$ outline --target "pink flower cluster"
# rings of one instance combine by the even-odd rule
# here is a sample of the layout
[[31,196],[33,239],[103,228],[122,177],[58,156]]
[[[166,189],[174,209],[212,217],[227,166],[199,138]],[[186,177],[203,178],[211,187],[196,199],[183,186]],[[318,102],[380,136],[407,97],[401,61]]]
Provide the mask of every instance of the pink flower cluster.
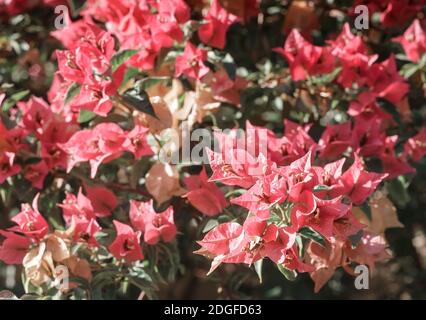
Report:
[[[232,199],[231,203],[244,207],[250,212],[243,225],[233,222],[221,224],[209,231],[199,243],[202,247],[198,253],[214,257],[210,273],[221,263],[242,263],[251,264],[266,257],[288,269],[303,272],[315,272],[315,265],[303,260],[298,253],[299,247],[297,242],[298,232],[305,228],[310,228],[319,233],[329,243],[339,242],[350,253],[352,249],[350,237],[362,231],[365,226],[359,222],[352,212],[353,205],[362,205],[389,174],[368,172],[358,152],[354,154],[354,162],[348,166],[345,158],[326,164],[319,158],[320,165],[313,165],[314,155],[321,149],[307,134],[306,129],[290,122],[286,122],[286,130],[283,137],[288,143],[283,143],[268,139],[268,149],[267,156],[261,153],[250,154],[247,150],[235,147],[231,150],[223,147],[219,152],[210,152],[210,163],[213,173],[210,179],[231,186],[237,186],[247,189],[241,196]],[[309,150],[301,157],[297,154],[288,153],[287,150],[297,150],[298,145],[306,146]],[[370,247],[366,245],[365,250],[357,249],[360,256],[368,257]],[[223,161],[225,153],[235,155],[228,158],[230,162]],[[257,175],[249,174],[252,167],[257,167]],[[277,145],[291,147],[288,149],[273,149]],[[341,264],[349,264],[350,254],[348,260],[342,259]],[[339,156],[343,152],[338,152],[333,157]],[[251,158],[256,161],[245,161]],[[267,130],[258,127],[257,130]]]
[[[171,242],[176,235],[176,227],[174,223],[173,208],[169,207],[163,213],[155,213],[152,202],[143,202],[131,201],[129,214],[131,223],[134,229],[129,225],[116,220],[112,221],[116,229],[116,237],[108,247],[109,252],[118,260],[130,263],[144,258],[140,242],[141,235],[144,234],[144,241],[149,245],[154,245],[160,241]],[[112,212],[118,205],[118,200],[113,192],[101,186],[85,186],[86,195],[84,195],[81,188],[77,196],[71,193],[67,193],[64,202],[58,205],[62,210],[63,217],[68,228],[64,233],[75,243],[84,244],[90,248],[100,247],[97,238],[102,228],[96,219],[111,216]],[[43,215],[39,212],[37,204],[39,195],[34,198],[32,206],[23,203],[21,212],[11,219],[17,225],[6,230],[0,230],[0,234],[5,238],[0,246],[0,260],[10,264],[21,264],[31,245],[41,243],[49,234],[49,226]]]
[[89,162],[91,167],[91,177],[94,178],[98,168],[101,163],[106,163],[119,157],[125,151],[131,152],[137,160],[146,155],[152,155],[153,153],[146,140],[146,134],[148,130],[144,127],[137,125],[132,130],[127,132],[122,129],[115,123],[102,123],[91,129],[81,130],[75,133],[65,144],[61,145],[62,149],[69,155],[67,170],[71,171],[76,164],[83,162]]

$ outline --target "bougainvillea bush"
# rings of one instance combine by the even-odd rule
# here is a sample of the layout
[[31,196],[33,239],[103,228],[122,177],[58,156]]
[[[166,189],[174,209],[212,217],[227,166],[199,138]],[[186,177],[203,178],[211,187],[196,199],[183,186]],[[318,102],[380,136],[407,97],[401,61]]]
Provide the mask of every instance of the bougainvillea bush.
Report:
[[394,285],[388,295],[375,291],[374,297],[419,297],[426,266],[425,210],[426,140],[426,35],[425,2],[404,0],[308,1],[240,0],[90,0],[86,1],[48,0],[0,0],[0,287],[3,296],[23,298],[87,299],[220,298],[278,298],[349,296],[361,266],[366,268],[372,289],[379,270]]

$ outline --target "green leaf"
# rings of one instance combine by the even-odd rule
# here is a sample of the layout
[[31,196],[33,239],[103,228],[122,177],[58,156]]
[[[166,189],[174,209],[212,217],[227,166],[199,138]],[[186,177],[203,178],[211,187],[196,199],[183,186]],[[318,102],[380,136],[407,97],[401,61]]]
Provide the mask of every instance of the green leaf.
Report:
[[398,60],[405,62],[411,62],[411,60],[404,54],[396,54],[395,57]]
[[81,87],[78,83],[73,83],[68,89],[66,95],[65,94],[64,104],[66,105],[75,97],[80,93]]
[[117,53],[112,57],[111,62],[112,70],[113,72],[117,70],[119,66],[120,66],[130,58],[138,52],[138,50],[130,49],[126,49],[128,50],[123,50]]
[[298,274],[297,273],[295,270],[290,270],[286,268],[282,265],[281,264],[277,264],[277,266],[278,270],[282,273],[287,280],[291,281],[295,281],[295,278],[296,280]]
[[372,214],[371,209],[368,203],[369,202],[367,202],[363,203],[360,207],[361,209],[365,214],[370,221],[372,220]]
[[222,61],[224,68],[227,73],[229,77],[232,81],[235,81],[237,71],[237,67],[231,55],[230,54],[226,54]]
[[337,76],[338,76],[342,69],[341,67],[338,67],[330,73],[312,78],[312,83],[317,84],[327,84],[333,82]]
[[322,191],[326,191],[330,190],[330,187],[326,185],[318,185],[314,187],[313,191],[316,192]]
[[85,109],[80,109],[79,115],[78,118],[78,123],[85,123],[90,121],[94,118],[96,117],[96,113],[90,111]]
[[6,112],[11,108],[18,102],[26,97],[30,92],[29,90],[24,90],[13,94],[4,102],[2,108],[3,112]]
[[219,225],[219,223],[216,219],[212,219],[208,221],[204,227],[202,231],[202,233],[206,233],[218,225]]
[[171,78],[169,77],[147,77],[138,82],[138,84],[140,84],[142,89],[145,90],[146,90],[152,86],[162,82],[170,82]]
[[405,207],[410,201],[410,196],[407,190],[409,183],[407,183],[404,179],[404,177],[399,177],[395,179],[394,179],[389,182],[386,183],[387,189],[392,200],[400,207]]
[[123,80],[121,86],[121,88],[125,87],[125,86],[130,80],[131,79],[137,77],[137,76],[142,74],[142,73],[139,69],[131,67],[128,67],[124,75]]
[[88,280],[84,278],[78,277],[71,277],[68,279],[70,283],[73,282],[77,283],[81,288],[86,289],[90,289],[90,284]]
[[304,248],[302,237],[299,235],[297,235],[295,241],[296,239],[296,245],[297,243],[299,257],[302,258],[304,256],[305,246]]
[[411,63],[406,63],[408,64],[404,64],[400,71],[400,74],[405,78],[409,78],[411,77],[420,70],[420,69],[419,65]]
[[262,283],[263,279],[262,281],[262,271],[263,263],[263,259],[261,259],[254,263],[254,267],[257,274],[259,278],[260,283]]
[[109,269],[111,270],[105,270],[100,272],[94,276],[91,282],[92,289],[97,287],[101,288],[105,285],[110,283],[114,283],[116,278],[117,274],[119,274],[118,270],[113,270]]
[[157,118],[157,115],[156,115],[151,103],[148,95],[144,90],[139,90],[141,89],[133,88],[135,89],[130,89],[125,92],[121,97],[124,103],[128,104],[129,105],[135,109],[143,113],[145,113],[154,117]]
[[75,18],[78,17],[79,14],[85,3],[85,1],[81,0],[70,0],[69,2],[71,10],[72,16],[73,17]]
[[309,239],[313,241],[314,241],[322,246],[325,246],[325,241],[322,235],[316,231],[309,227],[303,227],[297,232],[303,237]]

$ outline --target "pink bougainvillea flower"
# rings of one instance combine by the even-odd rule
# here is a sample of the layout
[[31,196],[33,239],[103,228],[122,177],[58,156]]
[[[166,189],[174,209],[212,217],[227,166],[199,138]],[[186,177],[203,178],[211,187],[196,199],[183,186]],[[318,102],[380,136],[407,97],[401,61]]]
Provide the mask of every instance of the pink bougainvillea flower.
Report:
[[25,102],[18,102],[17,104],[18,108],[22,111],[23,116],[21,122],[22,127],[30,131],[35,133],[37,137],[41,137],[43,135],[44,131],[53,120],[55,116],[51,110],[47,102],[41,98],[32,96],[29,100]]
[[285,261],[282,265],[287,269],[291,270],[295,270],[301,273],[310,272],[312,272],[314,269],[311,265],[303,262],[303,261],[299,256],[296,245],[295,247],[294,245],[291,249],[286,251]]
[[210,181],[218,181],[224,184],[241,186],[243,188],[250,188],[256,181],[254,171],[260,175],[258,171],[253,168],[257,160],[244,150],[240,149],[233,149],[228,152],[227,156],[210,150],[211,149],[206,149],[210,165],[213,173],[209,180]]
[[196,47],[190,42],[187,42],[184,51],[182,55],[177,56],[175,66],[175,76],[178,77],[184,75],[190,78],[195,79],[200,79],[204,77],[208,73],[210,69],[205,65],[203,61],[207,60],[207,51]]
[[380,108],[376,100],[378,96],[372,92],[363,92],[358,95],[356,99],[351,102],[349,106],[348,113],[350,116],[355,117],[362,116],[362,119],[368,119],[376,117],[379,117],[383,119],[390,119],[393,117],[388,113]]
[[239,224],[234,222],[229,222],[221,224],[208,232],[202,240],[197,242],[201,245],[203,250],[206,250],[211,253],[215,255],[223,255],[239,248],[243,237],[244,237],[243,231],[243,227]]
[[386,6],[380,17],[380,20],[384,27],[389,28],[402,25],[411,20],[421,10],[424,3],[422,0],[392,0],[381,3]]
[[315,197],[312,191],[308,190],[303,190],[299,195],[297,201],[294,201],[294,205],[292,209],[292,213],[298,215],[309,215],[316,211],[317,207],[317,202]]
[[106,116],[112,108],[112,102],[110,97],[114,95],[121,84],[126,67],[122,65],[113,72],[110,62],[115,52],[115,44],[113,36],[91,23],[87,23],[84,29],[85,33],[71,49],[67,51],[57,51],[56,54],[58,61],[59,72],[64,80],[76,83],[80,85],[80,90],[76,96],[72,99],[71,103],[74,108],[90,110],[101,116]]
[[17,264],[17,265],[21,264],[24,258],[28,251],[31,244],[31,240],[27,237],[23,236],[11,231],[0,230],[0,236],[3,236],[5,239],[1,242],[0,247],[0,260],[7,264]]
[[91,31],[94,35],[98,35],[104,32],[101,28],[96,25],[89,17],[85,17],[85,18],[81,20],[73,21],[67,12],[64,13],[64,21],[66,25],[64,28],[50,32],[52,36],[62,42],[62,43],[67,49],[72,50],[80,44],[80,40],[87,34]]
[[[264,174],[268,174],[268,170],[272,172],[274,168],[285,163],[289,159],[282,146],[285,144],[285,138],[278,138],[273,131],[263,127],[252,125],[248,120],[246,123],[246,131],[245,142],[243,138],[242,144],[250,154],[258,158],[259,162],[266,160],[268,169],[264,171]],[[224,147],[222,152],[226,154],[227,147]]]
[[83,109],[91,111],[103,117],[105,117],[112,110],[113,105],[111,97],[115,95],[123,79],[126,70],[125,65],[120,65],[110,78],[109,77],[105,80],[99,80],[91,85],[83,85],[78,94],[70,103],[73,108],[78,110]]
[[39,194],[37,194],[32,203],[32,207],[28,204],[22,204],[21,211],[11,219],[18,225],[18,228],[12,228],[12,229],[20,232],[24,234],[28,237],[37,241],[39,241],[49,232],[49,227],[46,221],[43,217],[38,210],[38,202]]
[[144,233],[144,241],[152,246],[160,241],[160,239],[166,242],[171,242],[176,235],[177,231],[174,221],[174,213],[172,205],[164,211],[160,213],[155,212],[153,205],[153,200],[146,202],[139,202],[131,199],[130,204],[130,219],[134,227]]
[[387,179],[392,179],[403,174],[414,173],[415,169],[408,164],[405,158],[406,158],[404,154],[396,155],[395,150],[395,146],[398,140],[398,135],[393,135],[395,136],[390,136],[386,137],[385,143],[385,147],[383,151],[380,155],[380,159],[382,163],[383,167],[383,171],[388,174]]
[[312,139],[308,133],[311,127],[311,125],[300,126],[300,125],[296,123],[286,119],[285,118],[284,123],[285,128],[284,135],[280,140],[276,142],[275,148],[279,147],[281,154],[281,158],[278,162],[282,165],[287,165],[305,155],[310,149],[314,150],[316,147],[316,142]]
[[342,69],[337,79],[337,82],[346,88],[351,88],[355,83],[359,86],[363,86],[366,82],[366,78],[370,71],[371,67],[378,58],[378,55],[371,55],[371,56],[364,54],[357,54],[355,57],[351,56],[346,56],[340,57],[340,62]]
[[366,83],[378,97],[385,99],[395,105],[400,104],[402,99],[405,97],[409,90],[409,85],[401,75],[399,74],[394,55],[391,55],[388,59],[380,63],[375,63],[371,68],[367,75],[366,79]]
[[401,44],[407,56],[410,60],[417,63],[426,52],[426,33],[423,29],[419,20],[417,18],[405,32],[402,36],[395,38],[395,41]]
[[30,181],[33,187],[39,189],[43,189],[44,181],[49,172],[49,168],[46,163],[47,162],[43,161],[43,160],[35,164],[27,165],[24,170],[24,177],[29,181]]
[[386,1],[376,0],[355,0],[352,5],[351,15],[355,15],[356,13],[354,9],[360,5],[366,5],[368,9],[368,13],[370,17],[374,14],[378,15],[380,17],[380,21],[384,28],[388,28],[397,27],[403,25],[408,21],[412,20],[415,16],[421,9],[423,3],[422,0],[390,0]]
[[[88,0],[87,4],[81,14],[85,17],[90,17],[92,16],[101,21],[107,21],[116,23],[122,19],[129,12],[131,8],[136,7],[135,2],[125,1],[116,1],[112,2],[107,0]],[[144,2],[140,2],[140,10],[148,9],[148,5]]]
[[185,196],[192,205],[196,208],[202,213],[208,216],[214,216],[222,212],[223,210],[228,204],[224,195],[220,188],[216,186],[215,182],[209,182],[208,177],[204,168],[199,175],[195,175],[189,176],[184,178],[184,182],[189,192],[187,192]]
[[49,169],[55,168],[59,168],[66,169],[67,165],[67,156],[65,152],[61,149],[57,143],[42,142],[41,151],[41,156],[43,160],[46,164]]
[[240,96],[242,90],[247,87],[248,81],[241,77],[236,74],[235,79],[231,79],[229,75],[224,68],[222,68],[215,72],[211,80],[211,87],[213,96],[216,100],[221,102],[230,103],[238,107],[242,106],[241,105]]
[[[245,238],[243,228],[240,224],[233,222],[227,222],[219,225],[207,233],[202,240],[197,242],[202,247],[194,253],[208,256],[209,257],[214,257],[211,267],[208,274],[212,273],[220,264],[229,261],[229,262],[240,263],[244,262],[246,254],[242,249],[247,242]],[[238,258],[234,258],[236,254]]]
[[276,48],[273,50],[286,58],[289,63],[292,79],[295,81],[305,80],[309,76],[329,73],[333,70],[334,64],[334,59],[328,47],[323,47],[315,46],[306,41],[297,29],[293,29],[287,38],[285,43],[284,48]]
[[242,226],[234,222],[222,223],[207,233],[202,240],[198,242],[201,248],[194,253],[213,257],[213,259],[209,274],[215,270],[221,263],[240,263],[251,264],[265,257],[269,258],[276,263],[280,263],[303,272],[302,264],[294,254],[293,250],[293,246],[295,242],[295,234],[293,230],[286,227],[280,228],[273,224],[269,224],[264,220],[260,220],[255,217],[249,217]]
[[1,95],[0,93],[0,107],[1,107],[4,100],[5,100],[6,94],[2,93]]
[[65,79],[82,84],[91,85],[97,83],[97,77],[105,75],[110,67],[110,62],[115,51],[114,47],[115,45],[113,37],[108,33],[98,28],[88,24],[86,34],[81,38],[80,38],[77,46],[71,50],[67,51],[57,51],[56,55],[58,59],[58,65],[59,71]]
[[261,248],[261,255],[268,258],[277,264],[281,264],[288,263],[291,256],[289,253],[295,245],[296,237],[295,229],[290,227],[285,227],[277,228],[277,233],[273,232],[276,226],[271,224],[266,227],[262,233],[257,235],[257,237],[261,236],[263,245]]
[[107,217],[111,215],[113,210],[117,207],[118,200],[114,193],[108,189],[104,187],[100,186],[90,186],[85,183],[84,188],[87,194],[87,197],[90,201],[93,207],[96,217]]
[[153,210],[151,202],[141,202],[134,200],[130,200],[130,207],[129,214],[130,220],[132,225],[135,229],[143,232],[145,229],[145,221],[143,212],[147,212],[148,211]]
[[[339,187],[338,180],[342,174],[343,167],[345,163],[345,158],[341,159],[331,163],[326,164],[324,167],[319,167],[317,166],[313,167],[316,173],[318,180],[319,185],[326,186],[326,190],[327,192],[334,189]],[[324,194],[320,191],[315,193],[317,195]],[[319,197],[323,198],[322,196]]]
[[344,241],[332,238],[331,241],[326,242],[325,247],[313,241],[310,242],[307,248],[308,255],[310,264],[315,268],[310,273],[310,275],[315,284],[315,292],[317,292],[330,280],[333,275],[335,271],[345,260],[345,256],[343,250],[345,243]]
[[24,12],[32,8],[38,4],[39,0],[18,0],[8,1],[10,0],[4,0],[0,1],[0,12],[13,16]]
[[90,246],[98,246],[98,243],[95,237],[97,233],[102,229],[94,218],[89,220],[85,218],[81,218],[75,215],[71,217],[71,224],[69,232],[71,232],[73,236],[74,241],[87,243]]
[[351,146],[352,139],[351,122],[348,121],[342,124],[332,125],[328,125],[324,131],[318,143],[321,158],[334,158],[340,155],[347,150],[347,148]]
[[173,46],[174,41],[183,41],[183,32],[180,27],[175,17],[168,12],[159,12],[155,15],[150,15],[146,16],[147,23],[150,27],[151,38],[155,45],[159,48],[163,47],[167,48]]
[[91,221],[89,220],[95,219],[95,212],[91,202],[82,192],[82,188],[80,188],[77,196],[71,193],[66,193],[66,197],[62,204],[57,204],[62,210],[64,219],[67,224],[71,225],[73,217],[77,218],[79,221],[82,220]]
[[355,122],[352,133],[352,148],[361,155],[367,157],[374,156],[378,156],[382,154],[385,146],[386,135],[382,128],[383,118],[376,116],[368,118],[359,117],[355,118]]
[[125,261],[130,263],[136,261],[145,259],[144,258],[140,244],[141,231],[135,232],[131,227],[116,220],[113,221],[113,222],[117,232],[116,238],[115,239],[108,248],[111,253],[116,259],[120,260],[124,259]]
[[386,240],[382,235],[375,235],[368,232],[365,232],[363,236],[360,240],[358,245],[354,248],[347,246],[346,253],[350,259],[360,264],[368,265],[368,266],[373,272],[375,268],[375,263],[378,261],[383,261],[391,258],[391,255],[387,245]]
[[79,110],[72,108],[69,103],[67,104],[64,102],[72,82],[64,79],[62,75],[57,71],[54,75],[49,91],[47,93],[48,100],[51,105],[52,111],[60,115],[64,118],[66,122],[71,123],[77,123]]
[[334,221],[334,230],[335,236],[341,239],[346,239],[351,236],[356,234],[367,227],[368,226],[364,224],[359,221],[355,216],[352,211],[353,210],[348,210],[346,214],[338,218]]
[[299,159],[291,163],[289,166],[278,168],[277,172],[284,177],[287,183],[287,188],[288,192],[289,200],[297,202],[303,190],[311,190],[317,183],[317,177],[313,168],[311,164],[312,160],[312,153],[310,150],[308,153]]
[[[113,104],[109,96],[106,91],[106,87],[98,86],[83,86],[80,90],[79,94],[73,99],[71,103],[72,107],[78,110],[83,109],[88,110],[97,114],[97,115],[105,117],[110,112],[113,107]],[[105,86],[109,86],[109,84],[105,84]]]
[[0,184],[4,183],[4,181],[8,178],[17,174],[21,171],[21,166],[17,164],[14,163],[15,155],[15,153],[7,152],[3,152],[5,153],[0,153]]
[[331,53],[335,56],[341,58],[348,57],[352,59],[356,60],[359,55],[363,55],[367,54],[367,49],[361,37],[356,35],[351,32],[351,28],[349,23],[344,23],[343,27],[341,32],[336,39],[331,41],[327,41],[331,48]]
[[123,150],[123,145],[125,141],[125,133],[116,123],[101,123],[94,128],[78,131],[64,144],[59,145],[68,155],[68,161],[67,172],[71,171],[74,166],[79,163],[89,161],[91,168],[91,178],[95,177],[99,164],[108,162],[120,156]]
[[[133,66],[145,70],[149,70],[153,68],[155,64],[155,60],[162,47],[171,44],[171,37],[164,31],[159,34],[160,29],[156,31],[156,38],[154,38],[148,21],[157,23],[157,30],[160,24],[157,17],[150,17],[149,8],[123,8],[123,11],[127,11],[122,18],[120,15],[121,8],[115,8],[112,10],[113,6],[107,4],[108,9],[112,11],[104,17],[105,21],[117,20],[113,22],[109,22],[109,27],[119,40],[122,49],[135,49],[139,51],[129,59],[128,63]],[[171,19],[175,21],[170,25],[172,30],[176,31],[177,24],[174,17]],[[163,21],[170,22],[169,18],[162,13]],[[124,3],[121,5],[124,7]],[[114,17],[108,17],[112,15]]]
[[70,81],[71,83],[74,82],[81,84],[83,84],[85,80],[85,73],[81,67],[77,65],[75,61],[76,59],[75,54],[70,51],[57,51],[55,54],[57,59],[59,68],[59,72],[64,79]]
[[260,178],[249,190],[239,197],[235,198],[230,201],[234,204],[237,204],[244,207],[261,219],[269,219],[269,209],[275,205],[284,201],[287,196],[285,179],[277,174],[272,174],[267,176]]
[[377,59],[379,55],[373,55],[369,56],[367,49],[361,37],[353,34],[350,30],[350,26],[347,22],[343,27],[342,31],[334,41],[326,41],[329,45],[333,56],[337,57],[340,62],[340,66],[342,69],[338,76],[337,81],[346,88],[351,88],[355,82],[360,86],[364,85],[366,81],[366,78],[369,74],[370,68]]
[[147,136],[149,129],[137,124],[131,131],[126,134],[126,139],[122,147],[127,151],[133,153],[135,159],[139,159],[143,156],[150,155],[154,154],[150,146],[147,141]]
[[228,29],[230,25],[238,21],[238,18],[234,15],[226,11],[220,4],[219,0],[213,0],[211,4],[210,8],[204,18],[205,22],[199,27],[198,34],[201,41],[206,44],[216,48],[223,49],[225,46],[226,38],[226,34]]
[[348,196],[355,205],[359,205],[363,203],[375,190],[382,180],[388,176],[388,174],[383,174],[371,172],[366,171],[361,159],[356,153],[355,156],[355,160],[351,167],[347,171],[343,173],[339,180],[342,186],[342,192],[348,195]]
[[413,161],[418,161],[423,158],[426,154],[426,128],[422,128],[416,135],[412,137],[405,143],[404,148],[404,152],[405,154],[413,159]]
[[167,14],[169,16],[173,16],[176,20],[177,22],[181,24],[187,22],[190,18],[190,9],[188,5],[186,4],[184,0],[167,0],[163,1],[158,1],[158,3],[156,3],[159,13],[163,14]]
[[291,218],[293,226],[299,229],[303,227],[309,227],[318,232],[326,238],[329,239],[333,236],[333,231],[334,221],[346,215],[350,207],[341,202],[341,197],[335,198],[331,200],[323,200],[314,196],[314,201],[316,204],[313,211],[305,213],[298,209],[300,204],[296,205],[292,210],[292,214]]
[[[249,252],[253,261],[253,262],[266,256],[276,249],[274,244],[277,244],[279,241],[279,228],[274,224],[269,224],[264,220],[260,220],[255,217],[250,217],[246,219],[243,225],[245,240],[245,246],[244,251]],[[292,244],[285,243],[290,248]],[[280,249],[284,249],[282,245]]]

